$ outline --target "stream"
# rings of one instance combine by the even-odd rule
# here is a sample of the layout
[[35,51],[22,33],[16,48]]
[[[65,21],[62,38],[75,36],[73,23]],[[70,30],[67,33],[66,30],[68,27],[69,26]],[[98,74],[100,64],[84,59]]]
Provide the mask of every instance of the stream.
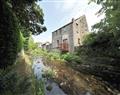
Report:
[[[42,77],[42,75],[44,72],[43,71],[44,69],[48,69],[48,67],[46,67],[43,63],[42,59],[40,58],[36,58],[38,59],[35,59],[32,67],[34,71],[34,73],[36,77],[38,80],[41,79],[44,81],[44,85],[45,89],[44,87],[45,91],[45,95],[66,95],[68,94],[64,94],[66,93],[61,89],[57,83],[52,80],[48,80]],[[49,91],[47,88],[49,85],[51,88]],[[88,95],[89,95],[89,94],[88,93]]]
[[[68,66],[67,66],[64,64],[57,63],[51,62],[46,62],[48,63],[44,65],[42,59],[40,58],[38,58],[34,60],[33,66],[32,68],[34,69],[34,73],[36,77],[38,80],[41,79],[44,81],[44,87],[45,95],[117,95],[115,94],[114,94],[108,91],[105,85],[99,81],[95,79],[92,75],[86,75],[81,73],[74,70]],[[46,69],[52,69],[52,70],[54,69],[57,73],[56,78],[55,76],[55,80],[51,79],[47,79],[42,76],[42,75]]]

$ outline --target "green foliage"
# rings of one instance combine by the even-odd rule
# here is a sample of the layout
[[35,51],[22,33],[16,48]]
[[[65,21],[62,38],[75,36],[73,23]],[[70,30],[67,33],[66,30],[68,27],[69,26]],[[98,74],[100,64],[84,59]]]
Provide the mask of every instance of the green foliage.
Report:
[[74,54],[68,53],[61,55],[61,58],[67,61],[67,62],[74,63],[79,63],[77,64],[81,63],[81,58],[78,56]]
[[105,18],[103,19],[98,23],[93,26],[93,32],[95,32],[96,33],[92,33],[86,36],[86,38],[84,41],[84,42],[83,46],[80,47],[77,53],[77,55],[81,57],[82,60],[81,60],[84,65],[84,66],[80,68],[84,70],[82,71],[101,77],[106,81],[110,83],[115,88],[119,89],[119,86],[120,82],[118,81],[118,77],[120,77],[119,71],[120,63],[120,24],[119,19],[120,21],[120,16],[117,15],[120,15],[120,4],[119,0],[89,0],[101,5],[102,5],[102,8],[98,11],[98,15],[100,15],[103,13],[105,14]]
[[85,44],[89,45],[93,44],[96,39],[95,40],[96,36],[96,33],[92,32],[94,33],[91,33],[85,36],[84,41],[83,39],[83,44]]
[[61,58],[61,57],[60,53],[54,52],[47,52],[47,51],[42,49],[38,47],[39,46],[35,44],[37,43],[32,42],[34,43],[30,43],[34,45],[31,47],[34,47],[30,50],[28,50],[28,53],[33,56],[35,57],[36,55],[36,57],[39,56],[43,56],[45,59],[53,61],[54,60],[59,60],[63,61]]
[[17,53],[21,50],[20,41],[20,34],[18,25],[16,17],[10,8],[5,1],[0,1],[0,7],[2,18],[1,16],[0,25],[0,68],[4,68],[7,67],[7,66],[15,63],[15,60],[17,56]]
[[34,95],[45,95],[44,88],[44,81],[40,80],[36,80],[35,84],[36,82],[35,89],[36,94]]
[[24,38],[22,33],[20,31],[20,37],[18,46],[19,50],[20,52],[22,48],[23,48],[24,44]]
[[120,12],[120,5],[119,7],[120,3],[119,0],[89,0],[101,5],[102,7],[98,12],[99,15],[103,13],[105,13],[105,18],[98,23],[93,26],[93,30],[96,31],[97,28],[97,31],[104,32],[109,32],[107,31],[117,33],[119,30],[120,32],[120,21],[119,23],[120,17],[119,18]]
[[86,48],[88,48],[84,51],[89,52],[85,55],[89,55],[88,56],[92,54],[101,56],[107,56],[115,58],[120,58],[119,52],[120,52],[119,48],[120,44],[119,41],[120,43],[120,25],[119,21],[120,17],[117,15],[120,15],[120,8],[119,6],[120,2],[117,0],[90,0],[97,3],[98,4],[102,5],[102,7],[98,12],[98,14],[105,13],[105,18],[103,19],[98,23],[93,26],[93,30],[97,32],[96,33],[92,33],[88,35],[84,41],[84,45],[86,45],[85,49]]
[[55,73],[52,69],[48,68],[46,69],[48,70],[45,70],[43,75],[41,76],[44,78],[48,79],[52,79],[55,75]]
[[31,50],[35,50],[38,46],[37,43],[35,43],[31,35],[29,38],[28,44],[28,48],[31,52]]
[[28,56],[24,56],[20,55],[20,56],[17,60],[16,64],[8,67],[4,70],[5,69],[0,69],[0,95],[45,95],[44,92],[44,82],[42,81],[35,80],[37,79],[34,77],[34,75],[31,70],[31,67],[28,60],[30,60],[26,57]]
[[[75,54],[68,53],[62,54],[61,54],[57,52],[47,52],[47,51],[42,49],[35,46],[35,48],[30,50],[30,51],[27,52],[31,54],[29,55],[35,56],[33,57],[37,56],[35,57],[40,56],[42,56],[46,59],[50,61],[62,61],[60,62],[64,61],[63,62],[65,61],[73,63],[81,63],[81,61],[80,57]],[[32,43],[34,44],[36,43]],[[35,45],[33,45],[33,46],[34,46]]]
[[28,45],[30,34],[35,34],[35,35],[39,34],[44,31],[46,31],[46,29],[43,25],[44,20],[43,17],[44,15],[41,8],[37,5],[36,1],[39,1],[37,0],[1,0],[0,3],[1,18],[0,21],[0,50],[1,48],[0,55],[0,68],[4,68],[7,67],[7,66],[15,63],[18,52],[20,52],[22,47],[26,50],[28,49]]
[[23,46],[24,50],[28,50],[29,39],[30,35],[30,31],[24,27],[20,26],[20,28],[23,40]]
[[13,67],[9,67],[5,70],[0,70],[0,94],[3,95],[30,95],[28,94],[30,85],[31,85],[30,78],[29,76],[25,77],[18,75],[16,71],[15,72],[15,67],[11,66]]
[[47,57],[51,59],[49,60],[61,60],[61,56],[60,53],[54,52],[49,52]]
[[38,4],[34,2],[39,1],[41,0],[9,0],[8,4],[9,2],[9,5],[13,6],[12,7],[12,11],[14,12],[18,19],[21,26],[25,27],[25,30],[28,30],[24,32],[33,32],[31,33],[36,35],[39,34],[44,31],[46,31],[46,27],[42,26],[42,25],[44,21],[43,17],[44,15],[42,9],[37,5]]

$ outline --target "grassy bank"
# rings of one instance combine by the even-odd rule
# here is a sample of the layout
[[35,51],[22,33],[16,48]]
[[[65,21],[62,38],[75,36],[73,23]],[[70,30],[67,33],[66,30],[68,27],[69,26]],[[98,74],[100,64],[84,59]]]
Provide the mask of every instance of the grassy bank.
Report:
[[43,90],[44,88],[43,83],[41,81],[37,81],[34,76],[33,73],[32,69],[31,68],[32,64],[30,59],[29,56],[25,55],[27,54],[23,54],[21,55],[20,53],[19,57],[18,57],[15,65],[10,66],[4,70],[0,70],[0,95],[44,95],[44,90]]

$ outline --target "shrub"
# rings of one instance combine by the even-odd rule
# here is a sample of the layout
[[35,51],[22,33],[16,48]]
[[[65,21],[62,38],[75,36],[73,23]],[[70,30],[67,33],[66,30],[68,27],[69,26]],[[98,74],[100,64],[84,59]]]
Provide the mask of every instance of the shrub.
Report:
[[2,0],[3,1],[0,1],[1,16],[2,15],[0,22],[0,68],[5,68],[9,65],[14,64],[17,56],[17,54],[20,50],[20,34],[18,25],[17,20],[14,14],[12,13],[11,8],[10,9],[6,2]]
[[67,62],[74,63],[81,63],[81,61],[80,57],[75,54],[67,53],[62,55],[61,54],[61,58],[67,61]]
[[55,74],[55,71],[53,69],[47,68],[44,70],[44,72],[42,76],[44,78],[49,79],[54,78]]
[[29,76],[25,77],[18,75],[13,66],[11,67],[10,67],[5,70],[0,70],[0,94],[3,95],[28,95],[28,92],[30,91],[28,91],[31,84],[30,79],[30,77]]
[[35,90],[36,94],[34,95],[45,95],[44,88],[44,81],[40,80],[35,80]]

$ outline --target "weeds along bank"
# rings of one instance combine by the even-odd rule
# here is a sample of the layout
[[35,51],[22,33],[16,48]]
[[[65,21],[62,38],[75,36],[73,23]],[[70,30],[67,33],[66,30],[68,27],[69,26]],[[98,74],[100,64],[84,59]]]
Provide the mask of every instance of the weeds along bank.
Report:
[[[70,67],[69,67],[69,64],[75,64],[81,64],[79,59],[77,55],[76,57],[74,54],[68,54],[70,53],[64,54],[60,54],[55,52],[49,53],[40,49],[39,53],[41,54],[36,54],[36,56],[42,56],[44,60],[44,64],[49,67],[50,67],[51,71],[50,71],[46,73],[48,74],[43,76],[51,79],[58,83],[59,85],[64,91],[66,93],[69,95],[74,95],[83,94],[89,92],[93,94],[91,95],[113,95],[115,94],[110,94],[112,93],[106,90],[107,87],[102,83],[94,78],[92,77],[94,76],[88,75],[83,74],[79,72],[78,72]],[[67,63],[65,62],[70,63],[68,64],[66,64]],[[78,62],[78,58],[79,60]]]
[[29,94],[34,92],[32,92],[32,86],[29,85],[32,85],[31,74],[30,66],[29,66],[27,62],[29,60],[24,56],[19,56],[21,57],[17,58],[17,60],[16,64],[13,65],[8,67],[4,70],[0,70],[0,91],[1,95],[31,95],[33,94]]
[[[43,75],[46,77],[50,77],[49,78],[56,81],[62,88],[66,93],[70,93],[67,95],[77,95],[77,93],[87,93],[85,92],[89,90],[91,92],[92,90],[93,95],[114,95],[116,94],[111,94],[115,92],[111,92],[106,89],[109,89],[105,84],[98,80],[94,78],[93,77],[91,74],[88,75],[80,73],[82,71],[78,72],[77,71],[79,69],[81,69],[81,65],[85,65],[84,64],[81,58],[81,57],[75,54],[65,53],[67,54],[62,54],[55,52],[48,52],[39,48],[37,48],[33,50],[27,52],[30,56],[31,54],[31,58],[36,57],[43,57],[44,65],[45,65],[51,68],[51,71],[47,72],[47,74],[49,73],[49,75]],[[78,66],[77,70],[75,66]],[[72,68],[75,67],[74,69]],[[82,84],[81,82],[82,80]],[[72,67],[69,67],[70,66]]]
[[27,54],[31,56],[32,58],[41,56],[41,58],[42,56],[44,60],[48,61],[49,64],[51,62],[49,61],[61,62],[62,63],[66,62],[73,63],[81,64],[81,60],[79,56],[78,56],[74,53],[75,54],[67,53],[63,53],[63,54],[56,52],[47,52],[47,51],[37,47],[35,49],[29,50],[28,49]]
[[[4,70],[0,69],[0,95],[44,95],[43,92],[44,94],[43,90],[40,90],[44,88],[43,87],[42,83],[36,80],[33,74],[31,67],[31,62],[29,56],[28,57],[25,53],[24,55],[20,55],[17,59],[16,64],[12,65],[13,66],[10,66]],[[38,85],[39,83],[40,85],[40,86]]]

